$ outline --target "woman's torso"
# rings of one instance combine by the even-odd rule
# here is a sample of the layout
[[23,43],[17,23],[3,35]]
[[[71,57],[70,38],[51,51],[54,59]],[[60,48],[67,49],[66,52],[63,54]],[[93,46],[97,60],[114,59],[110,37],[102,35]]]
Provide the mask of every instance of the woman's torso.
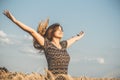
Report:
[[62,48],[60,49],[58,48],[53,44],[47,40],[45,42],[44,48],[45,46],[44,52],[45,50],[45,54],[48,64],[48,70],[49,70],[54,74],[67,74],[68,70],[68,66],[70,59],[69,53],[68,55],[66,48],[67,46],[67,41],[64,41],[60,42]]

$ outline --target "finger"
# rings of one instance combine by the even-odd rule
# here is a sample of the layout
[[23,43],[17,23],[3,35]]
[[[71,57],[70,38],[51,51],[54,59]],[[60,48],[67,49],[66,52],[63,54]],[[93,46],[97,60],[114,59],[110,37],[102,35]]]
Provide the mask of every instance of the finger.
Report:
[[6,10],[4,10],[3,14],[5,15],[6,14]]
[[8,14],[8,10],[4,10],[3,14],[6,15]]
[[11,14],[7,9],[5,12],[5,14],[9,19],[11,15]]
[[80,35],[84,33],[82,30],[79,34],[80,34]]
[[84,33],[82,30],[81,33]]

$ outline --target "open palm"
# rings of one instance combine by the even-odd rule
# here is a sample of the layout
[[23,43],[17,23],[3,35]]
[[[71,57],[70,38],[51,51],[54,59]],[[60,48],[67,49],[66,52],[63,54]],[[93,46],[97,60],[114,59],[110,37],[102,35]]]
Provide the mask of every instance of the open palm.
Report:
[[4,15],[14,22],[15,22],[16,19],[15,18],[8,10],[5,10],[3,13]]

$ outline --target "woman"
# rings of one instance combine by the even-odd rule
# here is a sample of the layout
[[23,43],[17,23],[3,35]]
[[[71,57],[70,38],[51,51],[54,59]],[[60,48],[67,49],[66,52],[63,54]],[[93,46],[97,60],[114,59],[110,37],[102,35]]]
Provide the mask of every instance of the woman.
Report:
[[50,70],[53,74],[57,75],[58,74],[67,74],[68,70],[68,66],[70,58],[69,54],[68,54],[66,49],[69,47],[75,42],[80,39],[84,36],[84,32],[82,30],[80,33],[73,37],[67,40],[61,41],[61,39],[63,36],[63,30],[60,24],[56,23],[53,24],[49,26],[44,35],[43,36],[33,29],[24,24],[16,19],[8,10],[5,10],[4,13],[4,15],[8,17],[11,21],[17,25],[22,29],[27,32],[34,38],[37,43],[37,44],[34,45],[40,45],[37,47],[36,48],[44,51],[48,64],[48,70]]

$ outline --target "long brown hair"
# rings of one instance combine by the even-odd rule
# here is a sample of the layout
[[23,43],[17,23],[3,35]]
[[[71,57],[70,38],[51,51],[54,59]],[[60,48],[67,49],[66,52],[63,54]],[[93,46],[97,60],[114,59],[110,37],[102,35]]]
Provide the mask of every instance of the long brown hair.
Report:
[[58,23],[53,23],[55,24],[50,25],[46,31],[45,35],[43,36],[46,38],[50,41],[52,41],[52,39],[56,30],[58,30],[59,26],[60,28],[61,26],[62,32],[63,30],[62,26]]
[[[49,26],[49,27],[46,29],[46,31],[44,35],[42,35],[44,37],[44,39],[48,39],[49,41],[52,41],[54,34],[55,31],[58,30],[59,27],[61,27],[62,31],[63,31],[63,29],[62,26],[59,23],[55,23]],[[43,51],[44,49],[43,46],[40,45],[35,39],[33,40],[33,44],[36,49],[39,49],[40,51]],[[40,35],[41,35],[41,34]]]

